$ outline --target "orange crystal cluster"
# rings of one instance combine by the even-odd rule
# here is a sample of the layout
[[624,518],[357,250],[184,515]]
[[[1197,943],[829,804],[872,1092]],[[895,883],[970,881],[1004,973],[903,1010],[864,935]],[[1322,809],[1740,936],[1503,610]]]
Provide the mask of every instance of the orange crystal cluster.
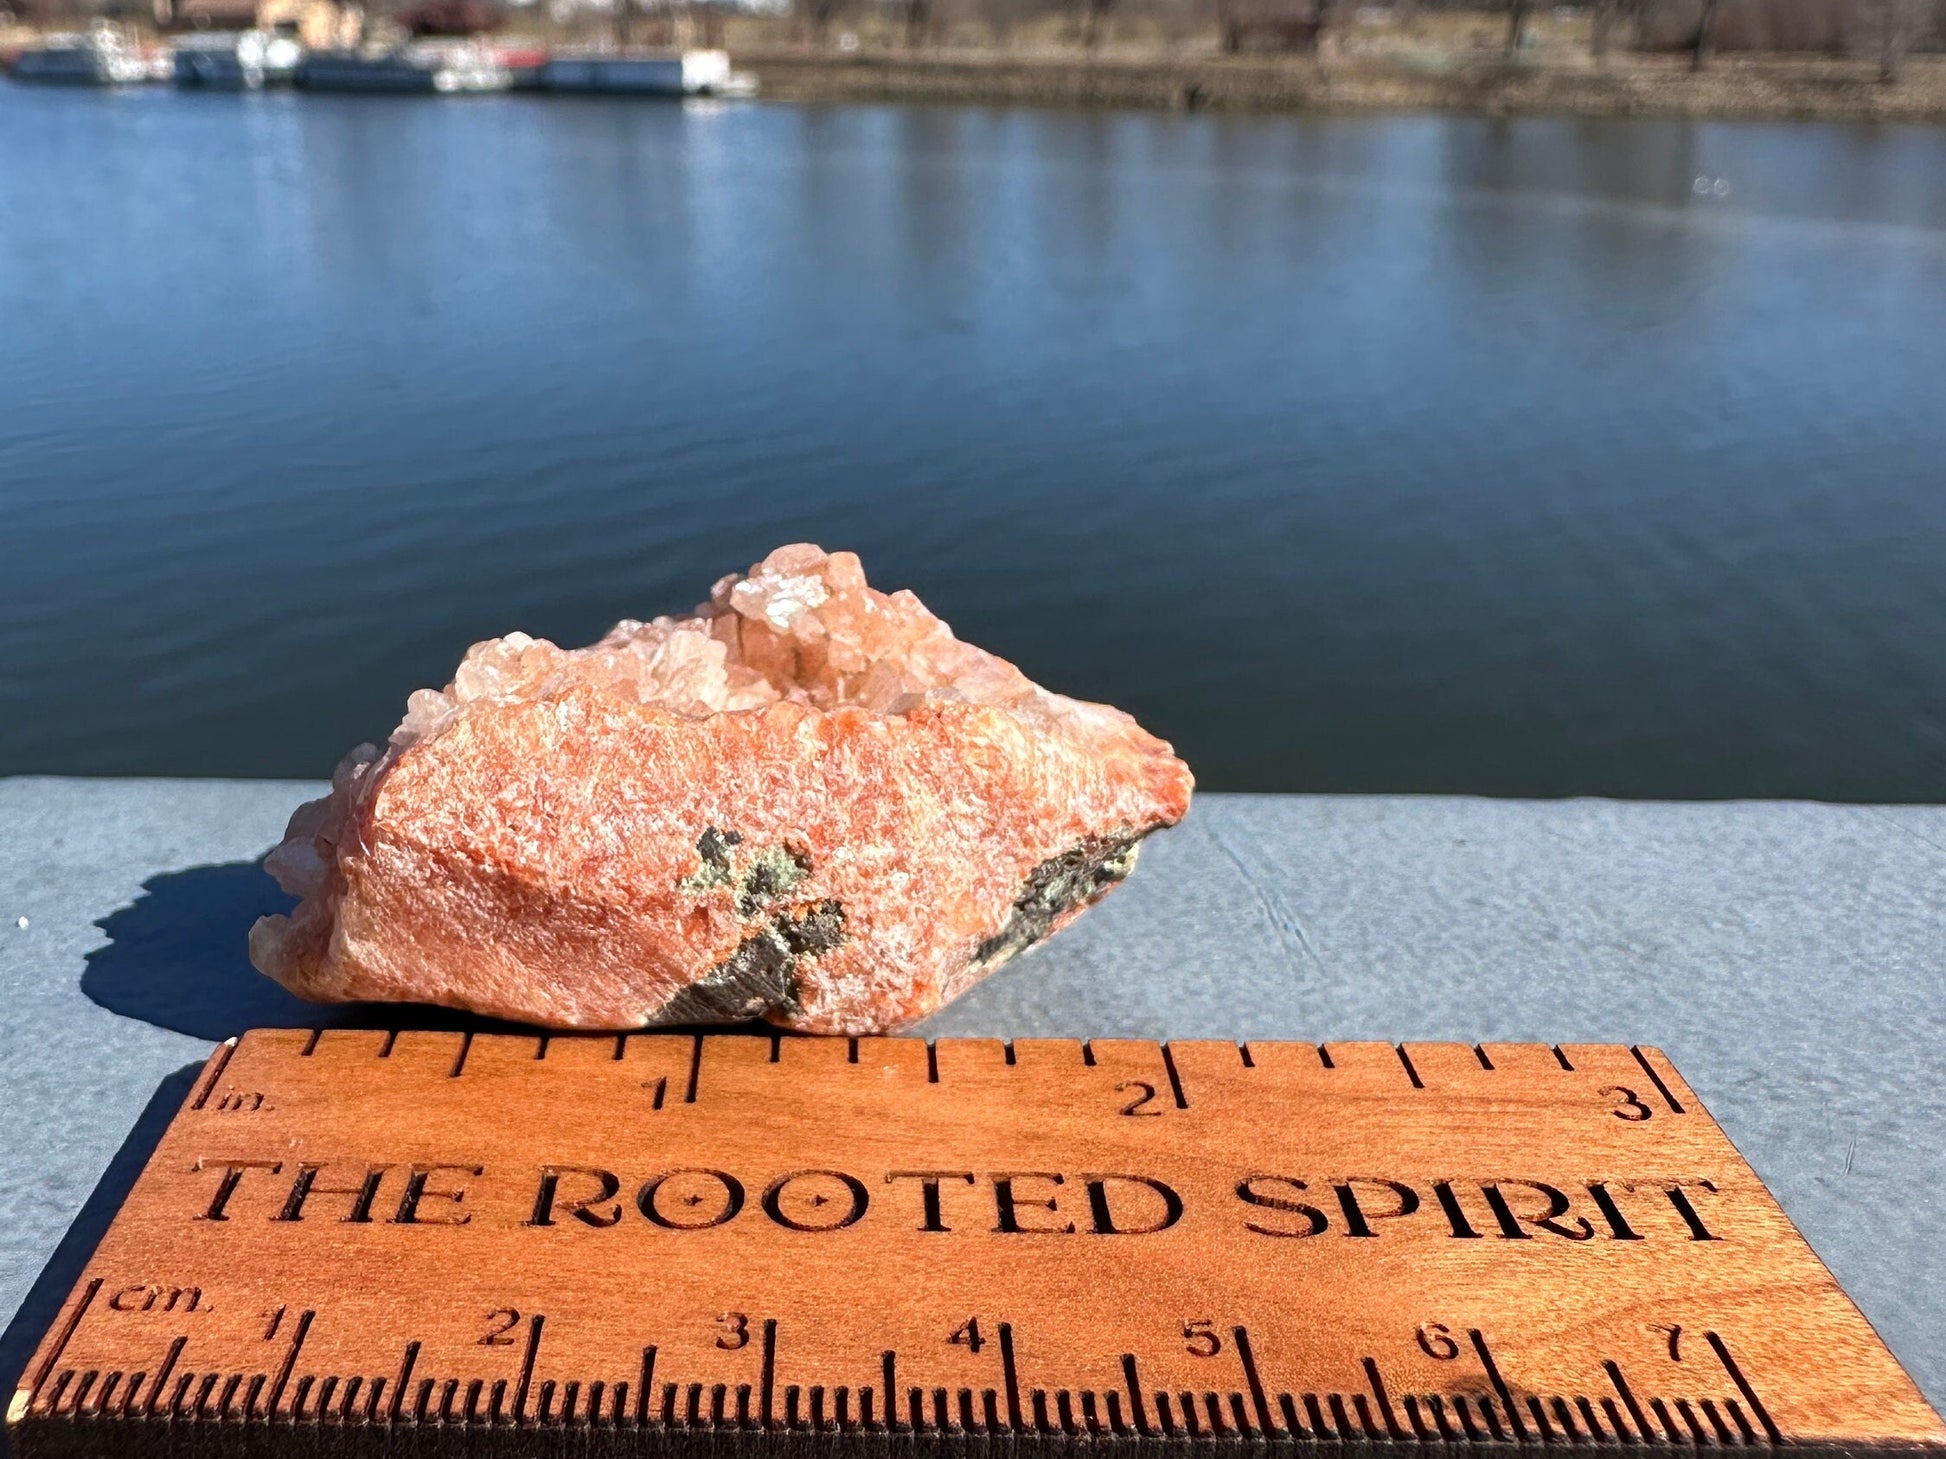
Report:
[[872,590],[855,555],[795,544],[718,583],[692,617],[622,622],[596,644],[572,651],[517,633],[473,646],[445,691],[418,690],[385,750],[363,745],[339,764],[329,797],[301,806],[265,866],[300,905],[252,928],[252,961],[296,993],[318,1001],[422,1001],[560,1028],[612,1029],[757,1018],[812,1031],[856,1034],[899,1028],[937,1009],[1020,950],[1062,926],[1128,874],[1140,838],[1186,814],[1193,782],[1186,764],[1119,710],[1046,692],[1006,661],[961,641],[911,593]]

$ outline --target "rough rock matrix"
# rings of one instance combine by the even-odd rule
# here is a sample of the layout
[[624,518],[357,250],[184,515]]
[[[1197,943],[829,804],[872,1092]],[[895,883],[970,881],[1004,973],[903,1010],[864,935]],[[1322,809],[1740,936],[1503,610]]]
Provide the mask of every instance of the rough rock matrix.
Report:
[[1057,930],[1129,873],[1140,838],[1186,814],[1193,781],[1186,765],[1121,711],[1048,693],[1004,660],[960,641],[910,593],[868,588],[856,555],[796,544],[720,581],[692,617],[621,622],[596,645],[572,651],[516,633],[473,646],[446,691],[418,690],[385,750],[361,745],[338,766],[330,796],[300,807],[265,866],[301,904],[252,928],[255,966],[310,1000],[427,1002],[562,1028],[614,1029],[757,1018],[818,1032],[866,1033],[900,1027],[935,1010],[1021,950]]

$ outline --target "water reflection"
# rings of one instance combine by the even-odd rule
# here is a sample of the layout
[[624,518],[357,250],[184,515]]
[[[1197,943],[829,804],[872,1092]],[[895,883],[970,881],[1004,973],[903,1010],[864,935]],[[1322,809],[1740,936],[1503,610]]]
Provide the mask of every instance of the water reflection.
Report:
[[1210,786],[1913,797],[1946,795],[1946,499],[1935,489],[1946,429],[1933,397],[1946,360],[1946,137],[1932,130],[1417,118],[1347,120],[854,107],[720,107],[0,92],[0,125],[17,144],[0,178],[0,476],[9,483],[8,566],[0,587],[0,770],[318,773],[352,740],[384,730],[410,687],[442,679],[467,641],[511,628],[585,641],[618,615],[687,607],[715,574],[800,535],[858,547],[882,581],[915,585],[962,630],[1066,690],[1122,702],[1180,744]]

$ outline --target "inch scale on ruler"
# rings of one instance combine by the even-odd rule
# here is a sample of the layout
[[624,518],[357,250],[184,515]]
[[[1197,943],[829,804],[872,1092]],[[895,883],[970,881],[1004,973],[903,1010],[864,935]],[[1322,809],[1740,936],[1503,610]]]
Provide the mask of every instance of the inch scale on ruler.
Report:
[[1826,1455],[1946,1450],[1946,1429],[1671,1065],[1654,1049],[1608,1046],[1020,1041],[259,1031],[217,1049],[34,1358],[7,1413],[18,1454],[648,1454],[755,1449],[774,1455],[1098,1448],[1133,1454],[1206,1445],[1338,1453],[1430,1444],[1501,1452],[1560,1444],[1649,1449],[1786,1446]]

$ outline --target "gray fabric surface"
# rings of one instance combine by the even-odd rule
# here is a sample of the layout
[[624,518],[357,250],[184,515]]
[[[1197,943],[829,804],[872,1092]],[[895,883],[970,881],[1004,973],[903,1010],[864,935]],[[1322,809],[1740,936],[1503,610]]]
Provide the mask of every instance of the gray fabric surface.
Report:
[[[932,1035],[1636,1041],[1664,1046],[1933,1401],[1946,1403],[1946,945],[1946,808],[1835,807],[1786,803],[1690,805],[1204,795],[1185,826],[1149,842],[1132,882],[1054,942],[1019,960],[923,1028]],[[0,1096],[0,1306],[12,1321],[0,1348],[7,1390],[187,1083],[176,1074],[221,1038],[255,1024],[315,1024],[333,1015],[291,999],[249,969],[242,942],[250,919],[282,901],[253,865],[309,784],[0,780],[0,985],[6,1037]]]

